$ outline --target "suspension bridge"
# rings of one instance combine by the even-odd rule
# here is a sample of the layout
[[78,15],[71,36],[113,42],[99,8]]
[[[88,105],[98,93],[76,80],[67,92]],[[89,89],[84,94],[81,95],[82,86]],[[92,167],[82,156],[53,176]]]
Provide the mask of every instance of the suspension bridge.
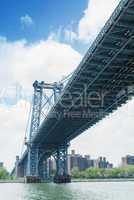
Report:
[[[49,179],[51,175],[50,172],[49,159],[52,155],[56,162],[56,173],[54,177],[54,182],[58,183],[71,181],[71,177],[68,173],[67,152],[70,141],[92,126],[127,102],[134,94],[134,0],[121,0],[119,4],[91,46],[75,71],[68,79],[67,84],[57,83],[47,84],[49,83],[35,81],[33,85],[34,91],[32,106],[31,111],[29,134],[28,138],[25,138],[26,149],[20,159],[17,156],[15,167],[12,173],[19,177],[27,177],[27,182],[35,182],[41,180],[45,180]],[[49,104],[49,109],[45,108]]]

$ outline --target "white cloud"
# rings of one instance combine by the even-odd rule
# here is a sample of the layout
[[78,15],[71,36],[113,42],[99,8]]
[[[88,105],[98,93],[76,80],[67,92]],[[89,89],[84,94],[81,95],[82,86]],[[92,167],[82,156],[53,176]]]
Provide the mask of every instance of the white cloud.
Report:
[[[0,89],[2,89],[12,85],[12,84],[17,82],[25,88],[32,88],[33,81],[38,80],[42,80],[46,82],[54,82],[61,79],[65,75],[73,71],[77,66],[81,59],[81,55],[70,46],[65,44],[59,43],[50,38],[48,40],[29,45],[25,40],[18,41],[12,42],[7,41],[6,38],[0,38],[0,64],[1,72],[0,85]],[[23,102],[19,102],[15,105],[11,107],[7,107],[3,105],[0,105],[0,119],[1,123],[0,144],[0,162],[2,159],[10,170],[15,160],[15,157],[20,151],[25,132],[26,123],[28,115],[27,108],[27,104],[24,100]]]
[[75,40],[77,39],[77,34],[74,32],[67,29],[65,29],[64,32],[65,40],[71,43]]
[[120,0],[90,0],[88,6],[89,7],[85,10],[83,18],[80,20],[78,30],[78,35],[80,40],[87,41],[93,40],[104,25],[118,4]]
[[[133,112],[134,108],[134,100],[132,100],[109,117],[103,120],[95,126],[90,129],[74,140],[72,144],[71,148],[75,148],[79,153],[87,154],[87,152],[93,156],[96,157],[103,155],[103,156],[107,156],[110,160],[116,164],[119,164],[121,157],[127,154],[134,154],[134,147],[133,143],[134,137],[134,124],[133,122],[134,116]],[[120,1],[121,0],[89,0],[88,7],[84,12],[84,14],[78,24],[77,36],[77,40],[87,43],[92,42],[95,38],[110,16]]]
[[106,156],[110,161],[117,165],[121,163],[121,157],[127,155],[127,154],[134,155],[134,147],[133,143],[134,139],[134,122],[133,124],[134,116],[134,99],[130,101],[127,104],[120,108],[115,112],[108,117],[102,120],[96,125],[81,135],[72,142],[72,147],[70,148],[74,148],[80,153],[87,154],[87,152],[94,157],[102,156]]
[[[26,40],[23,40],[12,42],[7,41],[6,38],[0,37],[0,65],[1,71],[0,88],[8,86],[18,81],[23,86],[31,88],[34,80],[42,80],[49,82],[60,80],[62,76],[66,75],[75,69],[80,61],[82,56],[69,45],[55,41],[53,33],[48,40],[32,44],[28,44]],[[94,156],[105,155],[112,161],[118,162],[121,156],[125,154],[134,152],[134,147],[133,143],[134,139],[133,129],[134,131],[133,118],[134,120],[133,112],[134,108],[133,101],[132,102],[120,109],[112,115],[110,119],[105,119],[82,135],[72,142],[72,148],[75,147],[77,151],[87,154],[88,153]],[[0,160],[5,160],[6,166],[10,167],[13,164],[15,156],[20,150],[21,143],[23,139],[27,118],[27,106],[25,107],[25,102],[20,102],[16,105],[8,108],[0,104],[0,119],[1,123],[0,146]],[[71,39],[72,41],[77,38],[81,41],[87,42],[92,41],[106,21],[120,0],[90,0],[87,8],[81,20],[80,20],[77,33],[67,30],[65,32],[66,39]],[[29,25],[33,24],[33,20],[27,15],[21,19],[25,25]]]
[[55,41],[60,42],[62,38],[63,27],[61,26],[59,26],[58,29],[53,32],[50,32],[48,39],[48,40],[52,40]]
[[[73,37],[73,39],[82,41],[86,43],[92,42],[95,38],[110,16],[120,1],[121,0],[89,0],[87,9],[84,12],[83,16],[78,23],[78,27],[76,33],[75,31],[73,32],[72,30],[68,31],[66,35],[72,35]],[[69,32],[71,33],[68,33]]]
[[2,105],[0,105],[0,119],[1,123],[0,140],[0,161],[4,161],[6,167],[11,170],[13,167],[15,159],[16,154],[20,153],[21,149],[22,143],[24,139],[26,124],[28,116],[29,108],[29,103],[28,103],[25,101],[19,101],[16,105],[11,107],[7,107]]
[[32,18],[32,17],[27,14],[25,15],[20,17],[20,21],[23,27],[28,27],[34,24],[34,22]]
[[[0,41],[0,61],[1,73],[0,86],[3,87],[10,85],[15,82],[19,82],[23,86],[32,88],[32,84],[34,80],[43,80],[49,82],[60,80],[62,76],[67,74],[74,70],[77,65],[81,59],[81,55],[70,46],[65,44],[59,43],[50,38],[48,40],[37,43],[30,45],[24,40],[14,42],[10,42],[3,38]],[[112,161],[117,162],[119,161],[120,157],[128,153],[134,152],[134,147],[133,142],[134,138],[133,129],[134,131],[133,118],[134,118],[133,114],[134,106],[132,102],[112,115],[110,119],[106,119],[100,122],[97,126],[90,129],[77,138],[72,142],[72,148],[76,148],[77,151],[87,154],[88,153],[94,156],[105,155]],[[27,110],[24,106],[20,106],[20,102],[15,106],[7,108],[1,105],[0,108],[1,133],[0,136],[0,160],[5,160],[6,166],[11,167],[14,161],[15,155],[19,153],[25,130],[27,118]]]
[[74,70],[77,66],[81,59],[81,55],[70,46],[65,44],[59,43],[49,38],[48,40],[33,44],[30,45],[24,40],[14,42],[4,41],[0,42],[0,59],[1,73],[0,86],[4,86],[12,84],[14,82],[19,82],[22,86],[31,87],[33,82],[37,79],[38,80],[43,80],[49,82],[60,80],[62,76],[66,75]]

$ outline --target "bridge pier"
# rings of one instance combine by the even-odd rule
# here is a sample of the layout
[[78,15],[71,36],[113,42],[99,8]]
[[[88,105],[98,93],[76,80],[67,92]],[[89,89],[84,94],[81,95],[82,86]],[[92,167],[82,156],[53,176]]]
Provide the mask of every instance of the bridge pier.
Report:
[[21,165],[19,165],[19,156],[16,156],[15,169],[14,173],[13,174],[15,178],[18,178],[23,176],[23,169]]
[[28,164],[27,175],[30,176],[38,176],[38,148],[37,147],[32,145],[29,149],[28,156]]
[[[50,180],[50,166],[48,162],[48,158],[52,155],[55,150],[50,148],[50,152],[44,152],[44,147],[40,146],[37,141],[35,143],[34,141],[34,137],[38,135],[39,131],[39,128],[41,120],[42,110],[46,104],[47,103],[49,102],[49,104],[51,103],[49,98],[46,98],[46,94],[42,93],[45,89],[49,89],[53,90],[54,97],[54,101],[56,104],[58,94],[60,94],[62,89],[63,84],[56,84],[58,83],[50,84],[45,84],[42,80],[42,82],[35,81],[33,85],[34,88],[34,92],[32,104],[32,111],[31,120],[30,131],[28,141],[26,136],[25,140],[25,144],[27,147],[27,160],[25,170],[24,168],[23,173],[26,178],[26,182],[29,183],[35,183],[40,182],[43,180]],[[57,183],[66,183],[71,181],[71,179],[69,175],[68,176],[67,151],[68,146],[69,145],[65,144],[58,147],[54,156],[55,156],[56,164],[56,174],[54,178],[54,182]],[[45,97],[45,102],[43,102],[44,100],[44,95]],[[24,162],[23,165],[24,167]]]
[[43,88],[44,82],[39,83],[38,81],[35,81],[33,85],[34,89],[33,103],[32,108],[31,125],[30,130],[29,141],[27,142],[26,143],[28,151],[28,158],[27,169],[26,178],[26,182],[30,183],[33,182],[40,182],[39,174],[38,173],[38,169],[39,153],[39,149],[38,145],[32,142],[32,139],[35,134],[37,134],[40,122],[41,114],[42,100],[43,92]]
[[38,165],[39,171],[39,176],[42,182],[43,181],[50,181],[51,177],[50,179],[51,175],[50,177],[50,166],[49,159],[46,158],[46,159],[39,162],[39,167]]
[[15,169],[14,174],[15,178],[16,178],[20,177],[20,173],[19,162],[19,156],[16,156]]
[[41,182],[41,180],[38,173],[38,147],[34,145],[32,145],[27,148],[29,148],[28,153],[28,158],[27,167],[26,178],[25,182],[28,183],[34,183]]
[[46,159],[44,162],[44,171],[43,169],[44,173],[43,179],[47,181],[50,180],[50,166],[49,159]]
[[68,173],[68,154],[67,152],[68,146],[69,145],[65,144],[61,146],[60,146],[55,153],[54,156],[56,163],[56,173],[54,179],[54,183],[70,183],[71,181],[71,177]]

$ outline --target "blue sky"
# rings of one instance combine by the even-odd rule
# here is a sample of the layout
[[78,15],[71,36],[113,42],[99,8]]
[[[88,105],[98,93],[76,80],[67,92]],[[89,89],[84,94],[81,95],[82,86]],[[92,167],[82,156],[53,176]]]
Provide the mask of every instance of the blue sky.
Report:
[[[78,0],[80,1],[62,0],[26,0],[21,1],[15,0],[10,1],[8,0],[0,0],[1,7],[0,18],[0,34],[1,36],[5,36],[9,39],[7,40],[13,41],[18,40],[24,38],[29,42],[35,42],[44,39],[46,39],[50,33],[60,31],[58,30],[62,29],[60,39],[62,41],[64,41],[63,32],[64,28],[70,28],[70,26],[73,26],[74,31],[75,30],[79,21],[82,17],[83,15],[83,11],[87,8],[88,4],[88,0]],[[27,16],[25,15],[28,15],[32,20],[33,22],[34,23],[28,26],[24,26],[21,22],[21,17]],[[81,44],[77,43],[73,46],[76,47],[80,52],[81,50],[80,45]],[[85,50],[84,48],[83,46],[83,50]]]
[[[0,76],[0,119],[1,123],[0,140],[0,161],[4,161],[7,168],[12,169],[16,155],[20,154],[29,112],[29,100],[32,93],[32,83],[36,80],[50,82],[58,81],[75,70],[89,47],[119,2],[121,0],[35,0],[0,0],[0,67],[1,71]],[[134,101],[131,102],[125,106],[84,133],[72,142],[71,148],[75,148],[77,153],[88,154],[96,158],[99,156],[106,156],[109,161],[119,164],[121,156],[134,152],[134,147],[133,143],[134,139],[134,125],[133,121],[134,117]],[[20,88],[20,92],[16,100],[16,88]]]

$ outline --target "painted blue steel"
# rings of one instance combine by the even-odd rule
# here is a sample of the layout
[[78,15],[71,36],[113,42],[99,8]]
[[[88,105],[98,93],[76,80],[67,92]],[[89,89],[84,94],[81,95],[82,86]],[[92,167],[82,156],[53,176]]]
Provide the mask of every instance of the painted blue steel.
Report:
[[44,84],[43,82],[39,83],[37,82],[39,81],[35,81],[33,85],[34,89],[33,105],[32,114],[31,124],[30,133],[29,140],[31,143],[32,137],[36,134],[37,134],[40,123],[41,112],[42,102],[43,85]]
[[116,20],[118,16],[120,16],[121,11],[123,10],[128,3],[133,2],[130,0],[121,0],[119,4],[107,22],[91,46],[84,57],[75,71],[71,77],[63,92],[65,92],[75,79],[75,77],[77,77],[79,72],[84,69],[82,68],[86,66],[86,63],[90,56],[92,56],[92,55],[96,49],[97,48],[101,45],[100,44],[105,37],[106,37],[108,29],[110,29],[111,26],[116,23]]
[[44,181],[50,180],[50,163],[48,158],[46,158],[40,162],[39,163],[38,167],[39,169],[39,176],[41,179],[42,180],[46,180]]
[[44,162],[44,174],[43,179],[46,180],[50,180],[50,168],[49,164],[50,166],[49,159],[46,159]]
[[[113,57],[109,58],[109,62],[105,64],[97,74],[93,80],[88,84],[88,87],[92,85],[98,78],[99,81],[99,77],[110,64],[113,60],[116,60],[116,58],[123,50],[124,48],[126,53],[127,49],[126,46],[131,42],[133,41],[133,31],[132,29],[130,33],[130,30],[129,33],[128,37],[125,37],[124,35],[124,39],[123,43],[124,42],[122,46],[118,48],[118,46],[116,47],[115,45],[114,49],[115,48],[114,52],[111,53],[113,53]],[[124,14],[124,10],[126,11],[128,7],[132,1],[127,1],[123,2],[123,4],[121,2],[121,5],[122,5],[124,5],[124,3],[125,3],[126,6],[125,6],[121,14],[122,15],[123,12]],[[64,95],[66,90],[70,86],[71,82],[70,84],[68,83],[63,93]],[[84,63],[81,68],[82,71],[83,69],[83,68],[87,67],[87,63]],[[126,26],[126,30],[125,34],[127,35],[127,33],[129,29],[129,23],[127,28]],[[41,128],[40,131],[41,132],[43,128],[43,125],[46,125],[45,124],[46,121],[47,124],[47,120],[45,121],[44,122],[44,123]],[[73,75],[72,78],[73,82],[75,82],[75,75]],[[51,113],[52,112],[56,109],[56,104],[52,109]],[[116,9],[116,13],[117,13],[117,10],[121,8],[122,8],[122,6],[120,6],[118,7],[120,8]],[[118,20],[117,19],[114,23],[114,25],[117,24]],[[110,46],[111,47],[110,43],[109,46],[107,47],[108,51]],[[91,57],[93,56],[89,55],[89,59],[93,58]],[[106,62],[107,60],[104,55],[103,58],[104,58]],[[55,125],[56,125],[60,122],[56,121]],[[117,15],[117,14],[114,13],[114,16],[118,16]],[[76,70],[77,72],[78,78],[80,74],[78,76],[78,70]],[[61,97],[59,101],[62,101],[62,97]],[[90,65],[93,65],[89,63],[89,67],[90,69]],[[122,28],[119,28],[119,33],[121,29]],[[92,69],[92,73],[94,74],[94,72]],[[132,84],[133,82],[133,78],[131,82]],[[105,36],[106,39],[107,35],[107,33]],[[119,15],[119,20],[121,17],[121,15],[120,17]],[[109,77],[107,76],[106,78],[108,79]],[[77,79],[76,82],[75,84],[77,84]],[[109,30],[105,31],[105,32],[109,32],[107,31]],[[53,130],[51,132],[55,129],[53,127]],[[101,67],[102,65],[102,64],[100,65]],[[104,37],[103,40],[104,42]],[[93,48],[92,46],[91,49]],[[80,81],[79,82],[81,85]],[[57,105],[58,107],[58,102]],[[100,46],[99,44],[98,46]],[[99,61],[98,64],[99,65]],[[103,49],[103,46],[102,47]],[[127,56],[127,53],[126,54]],[[118,62],[118,59],[117,60]],[[49,119],[49,116],[48,117]],[[47,135],[46,136],[47,138]]]
[[31,125],[30,131],[28,144],[27,145],[28,151],[28,155],[27,172],[27,176],[38,176],[38,146],[32,143],[32,137],[37,134],[40,123],[41,113],[42,102],[42,98],[43,88],[44,82],[39,83],[38,81],[35,81],[33,85],[34,89],[33,106],[32,110]]
[[[44,83],[43,81],[39,83],[38,81],[35,81],[33,85],[34,89],[34,93],[32,111],[31,124],[29,140],[27,143],[28,159],[27,166],[27,170],[26,175],[29,176],[34,176],[38,177],[40,175],[39,172],[38,165],[40,164],[39,160],[42,155],[44,155],[44,152],[40,153],[39,145],[37,143],[35,144],[32,140],[33,137],[37,134],[38,134],[38,131],[41,119],[41,114],[43,106],[44,106],[43,101],[43,94],[44,90],[53,90],[54,102],[55,103],[56,103],[58,95],[59,95],[62,89],[62,84],[56,84],[58,83],[50,84]],[[48,161],[43,159],[40,166],[43,171],[41,176],[48,180],[49,177],[49,168]],[[47,101],[47,103],[51,104],[50,100],[49,102],[49,98],[45,93],[45,100],[46,98],[45,105]]]
[[50,180],[50,166],[51,168],[50,163],[49,157],[51,156],[51,153],[49,152],[45,152],[44,149],[39,149],[39,153],[38,164],[38,170],[39,176],[41,179],[42,180],[46,180],[44,181]]
[[56,163],[56,176],[67,176],[68,174],[68,156],[67,158],[68,152],[68,145],[66,144],[63,145],[58,147],[56,151],[53,155],[55,159]]
[[[100,120],[115,110],[123,104],[129,99],[128,88],[134,85],[134,0],[122,0],[96,39],[92,45],[76,70],[71,77],[64,89],[62,93],[57,99],[49,112],[47,116],[39,128],[38,133],[32,137],[32,143],[36,143],[40,146],[43,146],[44,151],[50,151],[51,155],[55,155],[57,166],[57,174],[67,174],[67,169],[65,148],[63,148],[64,144],[69,142],[78,135],[88,128],[92,127],[95,124]],[[101,108],[104,113],[102,116],[94,118],[89,117],[88,119],[84,118],[76,119],[64,119],[64,110],[61,105],[66,97],[67,92],[71,93],[73,98],[68,103],[74,103],[78,101],[73,94],[79,90],[80,98],[84,92],[84,85],[86,85],[88,93],[101,90],[109,92],[104,104],[102,108]],[[68,108],[69,113],[71,111],[75,112],[76,108],[72,106]],[[21,159],[20,163],[27,158],[27,151]],[[51,115],[53,113],[57,113],[59,117],[52,118]],[[91,112],[95,110],[91,108],[86,106],[86,110],[91,109]],[[122,96],[118,98],[122,91],[125,91]],[[83,106],[79,112],[83,111],[84,107]],[[94,111],[100,112],[100,108]]]

